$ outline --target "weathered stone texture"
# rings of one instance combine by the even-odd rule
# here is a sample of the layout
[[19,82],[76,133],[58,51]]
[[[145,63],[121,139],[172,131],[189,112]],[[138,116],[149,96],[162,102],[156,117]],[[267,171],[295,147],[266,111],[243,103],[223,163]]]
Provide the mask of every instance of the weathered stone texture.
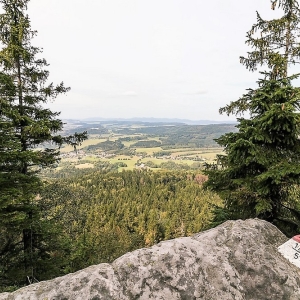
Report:
[[0,295],[0,300],[80,300],[85,299],[102,300],[146,300],[150,299],[171,300],[222,299],[243,300],[285,299],[294,300],[300,300],[300,269],[289,262],[277,251],[277,247],[288,240],[276,227],[267,222],[256,219],[243,221],[229,221],[213,229],[195,235],[162,242],[150,248],[140,249],[124,255],[111,264],[102,264],[90,267],[72,274],[28,286],[10,294],[6,293]]

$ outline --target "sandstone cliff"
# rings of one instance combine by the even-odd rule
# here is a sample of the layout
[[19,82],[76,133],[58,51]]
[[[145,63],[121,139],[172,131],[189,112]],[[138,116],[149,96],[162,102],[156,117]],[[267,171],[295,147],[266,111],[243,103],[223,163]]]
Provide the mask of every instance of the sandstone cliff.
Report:
[[293,265],[278,252],[277,247],[288,240],[278,229],[269,223],[255,219],[243,221],[229,221],[213,229],[192,236],[166,241],[147,249],[140,249],[124,255],[111,264],[103,264],[92,266],[78,272],[23,288],[13,293],[0,294],[0,300],[64,300],[101,299],[105,300],[156,299],[165,300],[188,299],[232,299],[236,300],[243,299],[253,300],[270,299],[287,299],[296,300],[300,299],[300,269]]

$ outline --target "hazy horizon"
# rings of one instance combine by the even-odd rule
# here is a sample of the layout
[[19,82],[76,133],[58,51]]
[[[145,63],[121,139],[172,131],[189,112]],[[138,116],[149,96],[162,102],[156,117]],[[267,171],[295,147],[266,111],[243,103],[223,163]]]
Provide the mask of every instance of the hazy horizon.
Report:
[[103,124],[113,122],[118,122],[123,123],[123,122],[131,124],[147,123],[152,124],[163,124],[161,123],[170,124],[174,124],[197,125],[210,125],[235,124],[238,122],[235,120],[228,120],[224,121],[216,120],[192,120],[188,119],[170,118],[155,118],[151,117],[147,118],[138,118],[140,117],[132,118],[110,118],[93,117],[89,118],[74,118],[76,119],[68,118],[64,118],[63,120],[67,124],[90,123],[95,124],[99,123]]

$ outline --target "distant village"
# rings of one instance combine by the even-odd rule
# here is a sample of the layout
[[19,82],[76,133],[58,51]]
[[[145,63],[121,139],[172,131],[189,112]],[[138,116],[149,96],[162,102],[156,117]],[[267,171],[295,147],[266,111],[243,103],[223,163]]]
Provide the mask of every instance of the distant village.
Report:
[[[64,153],[61,153],[60,156],[61,159],[74,158],[82,159],[87,156],[91,157],[96,157],[102,159],[107,159],[112,158],[117,156],[117,155],[113,153],[109,153],[104,151],[99,153],[95,153],[91,154],[92,153],[86,153],[86,151],[82,150],[78,150],[76,151],[72,151]],[[170,155],[159,156],[151,155],[147,155],[137,154],[136,157],[141,158],[153,158],[165,160],[185,160],[202,161],[206,161],[206,159],[201,157],[178,156]],[[123,160],[128,160],[124,158],[123,158]]]
[[81,159],[87,156],[91,156],[99,158],[111,158],[116,156],[116,154],[109,153],[105,152],[90,154],[89,152],[88,155],[85,151],[81,150],[76,150],[78,151],[72,151],[60,154],[60,158],[76,158]]

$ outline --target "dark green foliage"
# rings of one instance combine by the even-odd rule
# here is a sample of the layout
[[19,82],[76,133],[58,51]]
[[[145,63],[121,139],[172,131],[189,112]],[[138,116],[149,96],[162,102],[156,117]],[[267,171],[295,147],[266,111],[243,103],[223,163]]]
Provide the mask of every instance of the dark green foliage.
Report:
[[[224,147],[226,155],[218,155],[217,164],[208,166],[207,173],[209,177],[206,186],[217,192],[224,200],[225,205],[223,217],[236,219],[240,218],[259,217],[274,223],[287,234],[291,235],[299,231],[300,227],[299,201],[293,195],[294,189],[299,190],[300,176],[300,117],[298,112],[300,107],[300,88],[292,86],[292,81],[298,78],[299,74],[287,77],[288,65],[297,61],[299,57],[299,41],[296,37],[299,33],[299,10],[297,1],[279,1],[278,3],[284,10],[284,15],[280,20],[265,21],[257,14],[258,23],[251,29],[247,36],[247,43],[255,49],[246,58],[242,57],[241,61],[251,72],[261,65],[266,65],[270,69],[265,72],[260,72],[264,77],[258,81],[258,89],[250,89],[243,97],[225,107],[220,109],[221,112],[240,114],[247,111],[251,114],[249,119],[239,118],[238,132],[226,134],[217,139],[218,144]],[[219,208],[216,212],[216,220],[221,217]],[[275,9],[276,1],[272,7]]]
[[130,147],[133,148],[142,148],[155,147],[159,147],[161,146],[161,142],[154,140],[141,140],[137,142],[132,144]]
[[169,151],[164,150],[166,151],[158,151],[153,153],[153,156],[156,157],[170,156],[172,153],[173,152]]
[[[235,131],[235,127],[231,124],[201,125],[184,125],[162,126],[164,125],[156,126],[148,125],[147,127],[133,128],[122,128],[124,129],[116,128],[111,129],[117,134],[130,134],[128,135],[138,134],[142,135],[142,140],[146,137],[159,137],[161,144],[162,149],[170,149],[185,147],[189,148],[196,147],[214,147],[218,144],[213,140],[226,132]],[[136,140],[140,140],[141,138],[137,136]],[[156,142],[155,147],[160,146]]]
[[108,141],[98,143],[94,145],[90,145],[86,147],[86,150],[89,151],[93,150],[91,151],[97,150],[104,151],[119,150],[124,148],[124,144],[119,141],[120,140],[115,141],[111,141],[107,140]]
[[56,133],[62,129],[64,123],[56,117],[60,114],[53,112],[42,105],[54,99],[60,94],[69,91],[62,83],[56,86],[47,82],[49,73],[43,68],[47,66],[46,60],[37,57],[41,51],[30,43],[36,32],[31,30],[29,18],[25,13],[27,6],[28,0],[0,0],[3,12],[0,16],[0,43],[2,48],[0,52],[0,290],[3,285],[18,285],[30,282],[36,277],[43,278],[43,270],[52,273],[51,268],[43,267],[43,262],[47,263],[50,254],[42,240],[44,233],[44,224],[40,220],[40,210],[36,199],[42,184],[36,173],[42,168],[53,165],[58,159],[58,147],[40,149],[36,148],[44,142],[60,145],[65,141],[74,146],[85,138],[85,134],[77,134],[64,138]]
[[152,161],[147,161],[146,163],[145,161],[145,166],[146,166],[150,168],[158,168],[159,166]]
[[123,141],[134,141],[139,140],[137,141],[142,140],[146,137],[140,136],[127,136],[129,137],[124,137],[117,139],[122,142]]

